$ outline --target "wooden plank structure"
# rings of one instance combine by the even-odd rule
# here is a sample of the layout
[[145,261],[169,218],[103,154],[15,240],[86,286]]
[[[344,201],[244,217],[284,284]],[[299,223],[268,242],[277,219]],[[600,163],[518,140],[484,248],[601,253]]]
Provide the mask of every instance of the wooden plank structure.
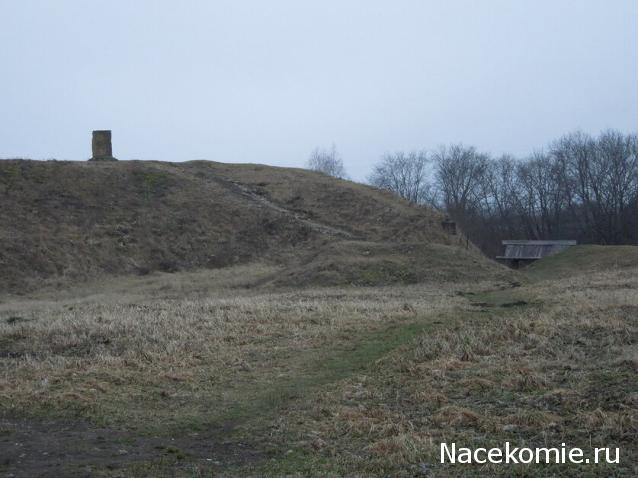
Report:
[[496,259],[507,262],[512,268],[518,268],[540,259],[560,252],[578,243],[574,240],[503,240],[501,245],[505,246],[505,251],[503,256],[497,256]]

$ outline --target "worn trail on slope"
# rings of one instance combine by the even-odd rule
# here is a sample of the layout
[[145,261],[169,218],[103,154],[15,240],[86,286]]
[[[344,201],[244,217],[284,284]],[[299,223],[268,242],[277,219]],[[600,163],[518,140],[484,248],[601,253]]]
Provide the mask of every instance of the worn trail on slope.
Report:
[[[194,432],[175,431],[173,436],[145,436],[134,431],[96,427],[82,420],[18,419],[0,416],[0,471],[14,477],[68,477],[90,476],[93,470],[115,469],[136,463],[149,463],[161,460],[177,460],[177,454],[185,461],[207,467],[225,467],[262,461],[266,458],[265,445],[265,428],[276,415],[292,401],[302,398],[325,385],[348,377],[364,369],[376,360],[414,337],[428,326],[427,322],[417,323],[410,321],[376,331],[346,349],[332,350],[325,354],[307,357],[306,367],[293,377],[288,377],[255,394],[246,394],[246,400],[233,406],[217,417],[209,417],[211,421],[204,431]],[[251,426],[256,441],[249,443],[234,433],[235,427]]]

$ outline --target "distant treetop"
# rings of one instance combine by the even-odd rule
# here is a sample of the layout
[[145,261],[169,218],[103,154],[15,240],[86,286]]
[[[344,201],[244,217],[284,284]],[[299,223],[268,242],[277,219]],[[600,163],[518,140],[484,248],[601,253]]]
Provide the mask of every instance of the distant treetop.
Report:
[[338,178],[345,179],[347,176],[342,160],[334,144],[333,144],[329,150],[317,147],[311,154],[307,162],[307,168],[311,170],[321,172],[327,175]]

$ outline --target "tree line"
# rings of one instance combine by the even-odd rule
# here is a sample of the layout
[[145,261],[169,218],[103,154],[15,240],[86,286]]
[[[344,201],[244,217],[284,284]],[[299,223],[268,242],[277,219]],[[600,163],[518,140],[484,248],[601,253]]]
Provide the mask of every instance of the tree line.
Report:
[[[638,244],[638,135],[609,130],[595,137],[581,132],[570,133],[553,142],[545,149],[520,160],[508,154],[496,157],[477,151],[475,147],[458,144],[442,147],[434,151],[399,152],[384,155],[374,167],[368,179],[370,184],[390,191],[410,201],[442,210],[457,223],[466,235],[490,257],[499,253],[501,239],[575,239],[582,243],[611,244]],[[342,162],[334,147],[332,157],[340,163],[340,177],[346,176]]]

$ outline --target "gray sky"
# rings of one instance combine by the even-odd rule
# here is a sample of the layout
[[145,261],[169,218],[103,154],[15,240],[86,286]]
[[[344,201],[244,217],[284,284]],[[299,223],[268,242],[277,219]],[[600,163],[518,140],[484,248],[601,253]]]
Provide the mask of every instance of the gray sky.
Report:
[[436,0],[206,1],[124,0],[0,0],[0,157],[87,159],[90,155],[90,132],[94,129],[113,129],[114,155],[121,159],[152,159],[176,161],[199,159],[302,167],[313,147],[336,144],[352,177],[363,180],[383,152],[427,148],[459,140],[488,152],[524,155],[574,128],[594,133],[607,128],[638,131],[638,0],[494,0],[474,1]]

